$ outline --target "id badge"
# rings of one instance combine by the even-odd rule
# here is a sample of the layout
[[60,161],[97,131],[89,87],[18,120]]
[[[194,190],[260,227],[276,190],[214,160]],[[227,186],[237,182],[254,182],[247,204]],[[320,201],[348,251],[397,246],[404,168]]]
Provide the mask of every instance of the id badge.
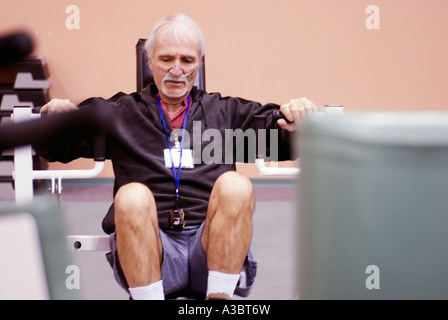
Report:
[[171,209],[170,212],[170,228],[178,230],[179,229],[183,229],[185,225],[185,221],[184,219],[185,215],[183,209],[179,208],[181,209]]
[[[165,165],[167,168],[171,168],[174,163],[174,168],[179,168],[180,158],[180,153],[181,149],[174,148],[172,149],[171,150],[171,157],[170,154],[170,149],[165,149],[164,151],[164,155]],[[193,153],[194,152],[190,149],[183,149],[182,154],[182,160],[181,167],[184,168],[194,168]]]

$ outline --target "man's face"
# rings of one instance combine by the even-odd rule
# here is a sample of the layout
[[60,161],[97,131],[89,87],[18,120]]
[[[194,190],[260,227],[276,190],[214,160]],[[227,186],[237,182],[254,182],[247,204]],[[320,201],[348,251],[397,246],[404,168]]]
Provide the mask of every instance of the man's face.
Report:
[[149,65],[153,73],[155,83],[158,88],[160,93],[167,98],[176,99],[180,98],[184,99],[189,93],[194,84],[194,81],[197,75],[201,58],[199,55],[199,41],[194,41],[188,38],[179,40],[176,40],[172,34],[168,33],[161,36],[164,26],[157,33],[155,38],[153,59],[149,58]]

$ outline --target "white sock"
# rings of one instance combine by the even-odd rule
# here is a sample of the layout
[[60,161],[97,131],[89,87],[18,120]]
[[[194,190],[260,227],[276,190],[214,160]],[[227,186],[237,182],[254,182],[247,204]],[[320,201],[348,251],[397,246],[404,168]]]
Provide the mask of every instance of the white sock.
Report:
[[225,294],[231,298],[232,298],[237,284],[241,274],[229,274],[216,271],[208,271],[207,295],[214,293],[220,293]]
[[161,280],[154,283],[144,286],[129,288],[130,293],[133,300],[163,300],[165,299],[163,286],[162,280]]

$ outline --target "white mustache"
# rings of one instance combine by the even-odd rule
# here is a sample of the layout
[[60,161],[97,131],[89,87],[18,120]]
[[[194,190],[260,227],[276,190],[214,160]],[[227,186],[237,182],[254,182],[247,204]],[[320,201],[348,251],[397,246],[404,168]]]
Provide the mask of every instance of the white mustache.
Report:
[[187,82],[188,84],[188,80],[186,75],[174,76],[169,73],[165,74],[165,75],[163,79],[163,82],[169,81],[182,82],[186,84]]

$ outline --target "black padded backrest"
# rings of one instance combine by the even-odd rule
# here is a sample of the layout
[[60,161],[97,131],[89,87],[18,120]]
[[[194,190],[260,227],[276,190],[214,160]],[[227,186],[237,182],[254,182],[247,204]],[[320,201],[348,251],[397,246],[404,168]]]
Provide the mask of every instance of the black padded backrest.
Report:
[[[137,92],[139,92],[145,87],[149,84],[153,82],[153,75],[148,65],[148,58],[147,53],[144,47],[146,39],[139,39],[136,46],[137,70]],[[201,62],[199,70],[198,75],[195,81],[195,86],[205,91],[205,63],[204,58]]]

